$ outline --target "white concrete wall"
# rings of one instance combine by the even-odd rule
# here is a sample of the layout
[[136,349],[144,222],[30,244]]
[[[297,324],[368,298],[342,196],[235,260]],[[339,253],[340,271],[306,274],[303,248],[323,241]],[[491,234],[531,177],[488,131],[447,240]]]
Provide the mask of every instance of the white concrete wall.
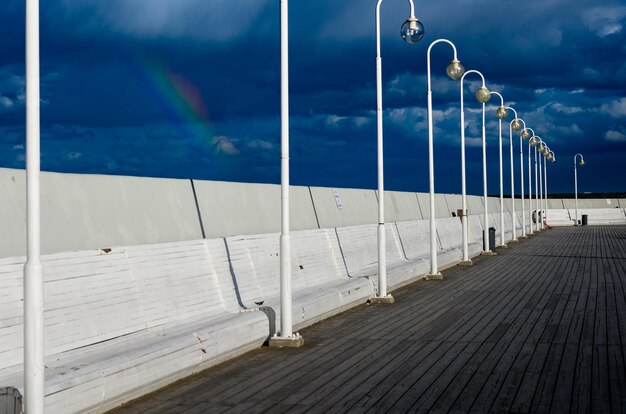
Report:
[[548,205],[548,209],[564,209],[563,200],[561,199],[548,199],[547,201]]
[[[618,199],[584,199],[578,198],[578,209],[584,208],[588,209],[599,208],[614,208],[619,207],[619,203]],[[575,199],[562,199],[564,208],[568,209],[575,208]]]
[[[103,248],[122,245],[132,245],[197,239],[202,237],[195,206],[190,180],[156,179],[152,178],[94,175],[61,174],[43,172],[41,176],[42,253]],[[0,190],[3,194],[0,206],[3,234],[0,243],[0,257],[25,255],[25,171],[0,169]]]
[[473,196],[467,196],[468,210],[468,215],[484,214],[483,213],[483,197],[479,196],[471,195]]
[[397,222],[421,220],[423,218],[416,193],[410,192],[405,192],[385,191],[385,222]]
[[[206,237],[210,238],[249,234],[277,233],[281,231],[281,194],[280,185],[225,182],[193,180]],[[308,187],[299,187],[291,186],[290,191],[290,226],[292,230],[318,229],[312,202]]]
[[456,216],[457,210],[463,209],[462,208],[462,195],[458,194],[445,194],[444,197],[445,197],[449,212],[450,216],[452,212],[454,212]]
[[[450,211],[448,210],[448,206],[445,198],[445,194],[434,194],[435,208],[435,218],[444,218],[451,217]],[[417,193],[418,200],[422,213],[424,219],[430,219],[430,197],[429,193]]]
[[[322,187],[310,187],[320,226],[320,228],[345,227],[347,226],[378,223],[378,201],[374,190],[350,189],[337,189]],[[337,198],[335,195],[335,189],[337,193]]]

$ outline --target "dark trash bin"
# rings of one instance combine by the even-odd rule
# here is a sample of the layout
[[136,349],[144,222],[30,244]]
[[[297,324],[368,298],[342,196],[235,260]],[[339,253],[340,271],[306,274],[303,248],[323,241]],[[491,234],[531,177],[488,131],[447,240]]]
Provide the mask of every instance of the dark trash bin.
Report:
[[588,225],[588,215],[584,214],[582,216],[582,225],[584,226]]
[[489,230],[489,235],[488,242],[489,244],[488,249],[484,246],[485,251],[490,250],[488,251],[496,252],[496,230],[494,227],[490,227]]

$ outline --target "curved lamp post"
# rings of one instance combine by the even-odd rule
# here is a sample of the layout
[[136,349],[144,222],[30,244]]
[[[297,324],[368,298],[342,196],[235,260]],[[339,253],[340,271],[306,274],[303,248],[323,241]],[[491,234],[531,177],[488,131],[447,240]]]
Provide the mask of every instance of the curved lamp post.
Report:
[[529,140],[529,144],[535,149],[534,154],[535,179],[535,212],[536,216],[535,225],[535,231],[538,232],[539,230],[539,191],[540,193],[539,184],[539,174],[537,158],[538,158],[537,147],[540,143],[543,143],[542,139],[536,135]]
[[[546,189],[546,224],[548,221],[548,171],[546,170],[544,174],[545,179],[546,183],[545,185]],[[556,161],[556,159],[554,155],[554,151],[548,149],[548,154],[546,155],[546,159],[552,163],[554,164]]]
[[[433,133],[432,106],[431,71],[430,56],[433,46],[439,43],[447,43],[452,47],[454,54],[453,61],[446,67],[446,72],[449,77],[454,80],[458,80],[463,76],[465,69],[458,59],[455,45],[450,41],[446,39],[437,39],[430,44],[427,53],[427,83],[428,87],[427,92],[428,110],[429,166],[429,184],[430,216],[430,244],[431,252],[430,256],[431,262],[431,271],[425,278],[440,280],[444,277],[438,271],[436,249],[436,230],[435,219],[434,196],[434,178]],[[464,201],[463,209],[465,214],[466,205]]]
[[26,150],[27,220],[27,256],[24,268],[24,403],[25,412],[38,414],[44,412],[44,291],[43,271],[40,259],[41,255],[40,173],[40,112],[39,5],[39,0],[26,0],[26,25],[25,29],[26,39]]
[[529,222],[528,227],[528,231],[527,235],[534,235],[532,220],[532,179],[531,156],[531,148],[532,146],[531,141],[533,141],[535,137],[535,131],[531,128],[525,128],[521,134],[522,139],[528,139],[528,185],[529,189],[528,206]]
[[499,247],[507,247],[505,241],[504,218],[504,207],[503,184],[503,174],[502,151],[502,120],[507,118],[508,114],[507,107],[504,106],[504,101],[502,96],[500,93],[492,91],[491,94],[497,95],[500,99],[500,105],[496,111],[496,117],[498,118],[499,128],[499,167],[500,189],[500,243]]
[[575,226],[578,226],[578,200],[577,193],[578,195],[577,184],[577,166],[576,161],[578,156],[580,156],[579,164],[582,168],[585,164],[585,162],[582,154],[578,153],[574,156],[574,164],[575,186]]
[[550,149],[544,141],[543,147],[539,146],[539,151],[543,157],[543,165],[539,165],[540,170],[543,167],[543,197],[541,201],[541,207],[543,210],[543,214],[541,217],[541,228],[544,229],[546,228],[546,224],[548,220],[548,180],[546,167],[546,163]]
[[484,246],[483,253],[488,252],[488,224],[487,189],[486,166],[486,141],[485,118],[485,103],[489,101],[491,95],[490,91],[486,88],[484,76],[479,71],[473,70],[469,70],[464,73],[461,78],[461,131],[462,165],[462,189],[463,211],[462,220],[463,242],[463,262],[470,264],[468,254],[467,217],[466,208],[467,204],[466,197],[465,155],[465,125],[463,91],[463,82],[468,74],[475,73],[481,77],[482,85],[475,94],[477,100],[482,103],[482,133],[483,155],[483,173],[484,195],[484,217],[485,221],[483,239]]
[[[515,118],[510,122],[509,129],[510,165],[511,187],[511,207],[512,229],[512,237],[511,242],[518,242],[516,231],[515,199],[514,184],[514,172],[513,149],[513,131],[519,132],[522,128],[522,123],[525,128],[525,122],[519,118],[515,109],[509,106],[505,108],[513,111]],[[522,167],[522,188],[521,192],[522,196],[522,232],[524,225],[523,220],[524,216],[523,209],[523,165]],[[521,145],[521,136],[520,138],[520,147]]]
[[[393,297],[387,294],[387,284],[386,265],[384,199],[384,176],[383,153],[383,123],[382,100],[382,66],[380,32],[380,9],[383,0],[378,0],[376,7],[376,59],[377,111],[377,148],[378,170],[378,273],[379,277],[378,282],[378,296],[371,299],[374,303],[393,303]],[[401,37],[408,43],[412,44],[417,42],[423,38],[424,32],[423,26],[414,15],[414,5],[413,0],[408,0],[410,7],[410,16],[404,23],[401,28]]]
[[303,338],[297,333],[293,334],[292,327],[291,259],[289,193],[289,91],[288,40],[288,0],[280,0],[280,38],[281,60],[281,224],[280,247],[280,293],[281,325],[280,332],[275,334],[269,341],[270,346],[277,347],[298,347],[304,344]]

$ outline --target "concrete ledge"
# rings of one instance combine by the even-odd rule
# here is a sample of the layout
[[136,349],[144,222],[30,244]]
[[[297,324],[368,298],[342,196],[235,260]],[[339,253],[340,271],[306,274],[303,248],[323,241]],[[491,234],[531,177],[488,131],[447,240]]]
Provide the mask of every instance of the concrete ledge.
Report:
[[274,348],[298,348],[304,346],[304,339],[299,333],[295,333],[292,337],[287,337],[273,336],[269,341],[269,347]]
[[425,277],[426,280],[443,280],[443,276],[441,273],[437,273],[435,274],[427,274]]
[[388,295],[384,297],[372,297],[369,301],[370,304],[393,304],[395,300],[393,296],[389,294],[390,295]]

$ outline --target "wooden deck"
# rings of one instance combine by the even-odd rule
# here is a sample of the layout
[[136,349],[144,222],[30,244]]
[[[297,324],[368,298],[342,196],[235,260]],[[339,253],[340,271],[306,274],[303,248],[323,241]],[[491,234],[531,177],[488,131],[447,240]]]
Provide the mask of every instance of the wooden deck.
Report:
[[457,267],[444,271],[444,281],[420,281],[394,292],[396,303],[392,305],[363,305],[301,331],[307,344],[301,349],[259,349],[129,404],[116,411],[121,413],[314,412],[574,412],[626,412],[626,226],[562,228],[545,231],[499,252],[499,256],[477,258],[473,267]]

